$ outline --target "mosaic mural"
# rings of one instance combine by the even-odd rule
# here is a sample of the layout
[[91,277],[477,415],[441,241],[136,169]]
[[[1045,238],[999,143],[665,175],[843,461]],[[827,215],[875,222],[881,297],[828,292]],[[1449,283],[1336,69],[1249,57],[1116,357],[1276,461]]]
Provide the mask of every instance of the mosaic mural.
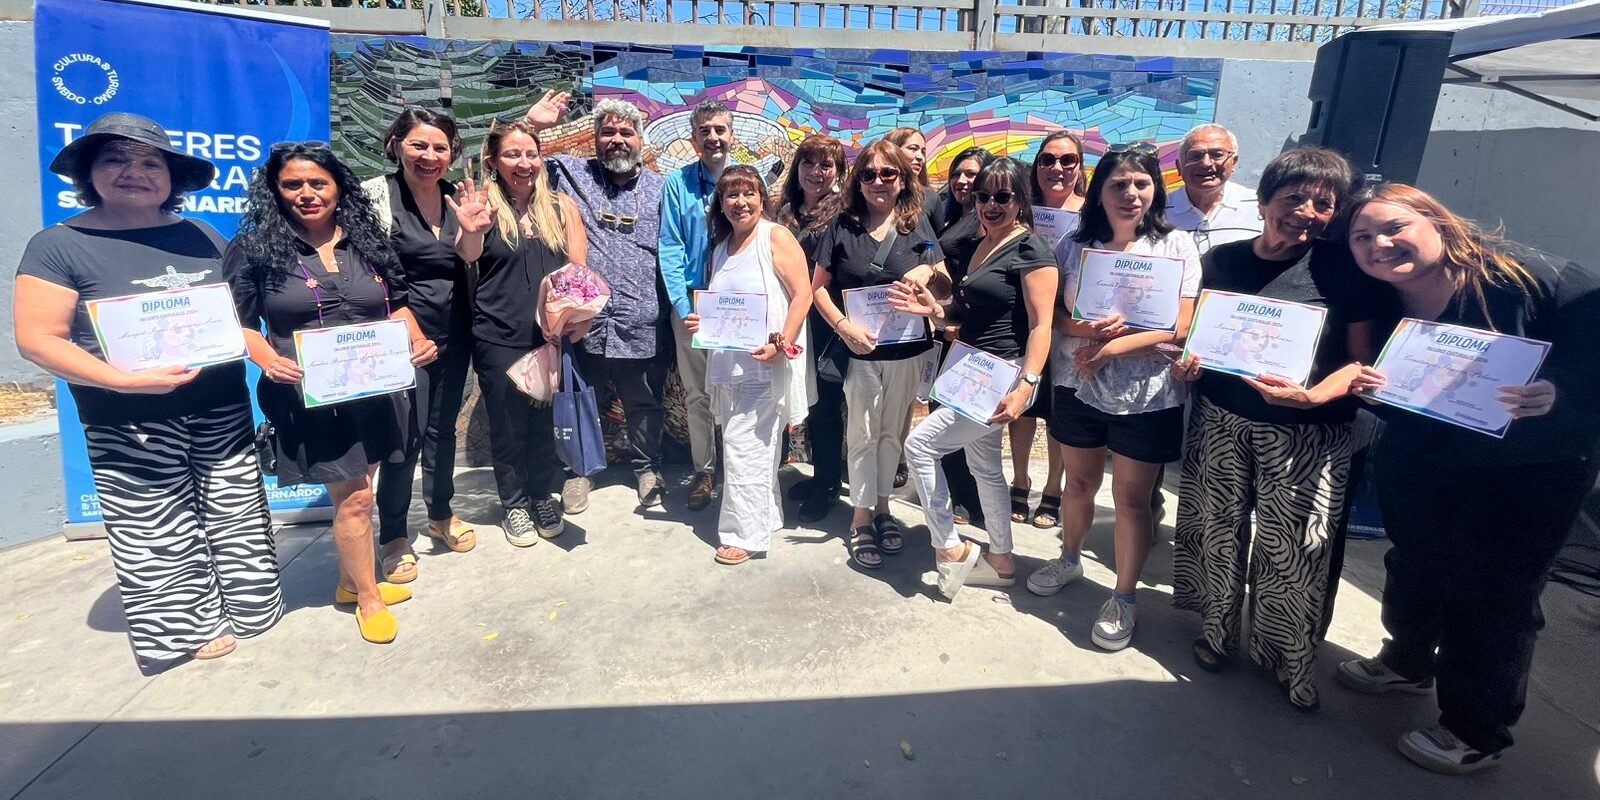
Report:
[[839,137],[852,154],[897,126],[922,129],[933,154],[929,173],[941,183],[950,157],[975,144],[999,153],[1029,160],[1043,135],[1063,127],[1084,133],[1091,161],[1110,143],[1140,140],[1161,142],[1164,166],[1174,166],[1176,141],[1193,125],[1213,120],[1221,64],[1219,60],[1032,53],[650,46],[596,43],[480,42],[347,36],[333,36],[333,93],[337,149],[365,175],[387,170],[375,146],[387,121],[407,103],[446,109],[465,124],[468,143],[479,141],[493,117],[516,118],[546,88],[575,93],[568,120],[548,134],[547,146],[558,152],[592,153],[589,115],[595,98],[618,97],[634,102],[649,114],[647,164],[664,172],[695,158],[687,140],[687,112],[704,99],[718,99],[734,111],[741,146],[733,157],[776,178],[797,142],[816,131]]

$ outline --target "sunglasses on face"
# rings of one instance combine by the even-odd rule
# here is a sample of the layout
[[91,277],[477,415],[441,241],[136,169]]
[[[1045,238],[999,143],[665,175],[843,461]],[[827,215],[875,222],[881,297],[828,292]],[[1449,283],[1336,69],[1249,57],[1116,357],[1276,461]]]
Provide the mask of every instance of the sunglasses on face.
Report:
[[999,205],[1007,205],[1012,201],[1015,196],[1011,191],[1003,191],[992,193],[979,191],[974,193],[978,204],[984,204],[993,203]]
[[865,168],[860,171],[863,184],[879,183],[877,182],[888,183],[897,180],[900,175],[900,171],[897,168],[889,167],[883,168]]
[[1081,156],[1074,154],[1066,154],[1059,156],[1047,153],[1038,155],[1036,162],[1040,168],[1052,168],[1058,164],[1064,169],[1071,169],[1076,168],[1082,163]]
[[1153,142],[1145,141],[1135,141],[1137,142],[1115,144],[1107,148],[1106,153],[1111,154],[1132,153],[1142,155],[1154,156],[1158,154],[1158,148]]

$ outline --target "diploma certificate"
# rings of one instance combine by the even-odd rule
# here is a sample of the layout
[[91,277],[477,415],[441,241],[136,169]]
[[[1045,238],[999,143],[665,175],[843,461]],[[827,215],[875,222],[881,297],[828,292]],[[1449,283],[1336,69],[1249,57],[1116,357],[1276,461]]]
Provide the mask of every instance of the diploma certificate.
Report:
[[1500,387],[1526,385],[1533,380],[1551,347],[1548,343],[1461,326],[1407,319],[1401,321],[1374,365],[1389,379],[1387,385],[1372,393],[1373,398],[1398,407],[1503,439],[1513,419],[1496,398]]
[[1040,206],[1033,206],[1033,232],[1042,237],[1054,248],[1065,236],[1076,230],[1077,224],[1076,219],[1078,215],[1073,212]]
[[924,341],[928,338],[928,322],[924,317],[895,310],[889,304],[889,286],[875,286],[844,290],[845,313],[848,320],[877,337],[876,344],[883,345],[907,342]]
[[403,320],[383,321],[295,331],[294,336],[298,363],[304,374],[301,384],[304,405],[308,409],[401,391],[415,386],[415,369],[411,362],[411,352],[408,328]]
[[954,342],[940,372],[934,382],[930,397],[961,415],[986,426],[997,410],[1005,395],[1015,387],[1020,374],[1020,366],[960,342]]
[[229,286],[217,284],[86,302],[86,306],[93,329],[108,363],[127,372],[174,366],[194,368],[242,359],[245,355],[245,343]]
[[1327,309],[1305,304],[1213,290],[1202,290],[1183,355],[1197,355],[1202,368],[1248,377],[1272,376],[1303,385],[1309,380]]
[[759,293],[730,293],[706,291],[695,291],[695,310],[699,317],[699,329],[692,339],[692,347],[699,349],[751,352],[768,344],[769,334],[767,320],[767,297]]
[[1128,326],[1148,330],[1175,331],[1180,309],[1184,262],[1180,259],[1085,248],[1080,257],[1076,292],[1072,310],[1073,319],[1093,321],[1121,313]]

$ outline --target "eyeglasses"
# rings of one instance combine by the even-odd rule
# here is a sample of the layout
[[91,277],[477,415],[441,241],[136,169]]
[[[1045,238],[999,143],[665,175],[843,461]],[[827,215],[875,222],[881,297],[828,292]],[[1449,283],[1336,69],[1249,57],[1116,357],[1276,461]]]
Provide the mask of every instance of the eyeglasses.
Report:
[[862,182],[866,184],[879,183],[877,182],[888,183],[897,180],[901,174],[899,169],[891,167],[886,167],[882,168],[867,168],[860,170]]
[[1213,149],[1209,150],[1191,150],[1185,153],[1183,159],[1185,163],[1192,164],[1204,163],[1208,161],[1220,163],[1234,156],[1233,152],[1220,149]]
[[998,205],[1007,205],[1014,199],[1015,195],[1009,191],[1004,191],[992,193],[980,191],[974,193],[978,204],[987,204],[992,202]]
[[269,149],[269,153],[275,153],[291,151],[300,148],[312,150],[326,150],[331,149],[327,142],[311,140],[305,141],[286,141],[273,144]]
[[632,232],[637,221],[636,215],[621,214],[609,211],[601,211],[598,216],[599,225],[625,233]]
[[1059,164],[1064,169],[1073,169],[1078,167],[1082,162],[1081,156],[1076,154],[1065,154],[1059,157],[1053,154],[1044,153],[1037,156],[1036,163],[1039,168],[1051,168]]
[[1154,156],[1158,154],[1158,148],[1153,142],[1145,141],[1137,141],[1129,143],[1120,143],[1109,146],[1106,151],[1107,154],[1113,154],[1132,153],[1140,155]]

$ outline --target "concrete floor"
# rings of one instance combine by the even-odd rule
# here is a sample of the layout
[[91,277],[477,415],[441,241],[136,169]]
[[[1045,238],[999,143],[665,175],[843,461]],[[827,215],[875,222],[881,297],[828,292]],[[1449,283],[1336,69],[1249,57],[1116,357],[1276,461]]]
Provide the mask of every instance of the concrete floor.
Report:
[[[1432,699],[1358,697],[1335,686],[1330,671],[1339,660],[1377,651],[1382,543],[1352,542],[1333,629],[1321,653],[1323,710],[1309,717],[1289,708],[1266,673],[1244,666],[1215,676],[1196,670],[1187,651],[1197,620],[1170,607],[1170,545],[1156,549],[1140,592],[1140,624],[1132,649],[1108,655],[1089,643],[1089,627],[1111,584],[1108,496],[1086,555],[1088,579],[1053,598],[968,589],[952,605],[934,600],[923,579],[932,555],[920,529],[879,574],[851,570],[839,533],[847,519],[841,507],[821,527],[789,530],[768,559],[733,569],[712,564],[716,511],[684,512],[681,492],[662,510],[640,515],[625,476],[610,475],[561,539],[518,551],[485,523],[474,553],[436,552],[424,539],[416,599],[397,608],[401,638],[391,647],[363,644],[350,613],[330,606],[336,566],[325,527],[285,528],[279,546],[289,613],[276,628],[219,661],[185,665],[154,679],[139,677],[130,655],[105,543],[46,541],[5,551],[0,567],[0,798],[695,798],[1139,798],[1600,798],[1600,693],[1595,692],[1600,627],[1579,613],[1580,594],[1554,585],[1526,715],[1503,767],[1464,779],[1441,778],[1413,767],[1393,749],[1400,732],[1433,720]],[[496,519],[488,470],[463,471],[461,516],[486,523]],[[1018,527],[1018,549],[1024,574],[1056,551],[1054,532]],[[920,526],[921,513],[907,501],[898,514]]]

